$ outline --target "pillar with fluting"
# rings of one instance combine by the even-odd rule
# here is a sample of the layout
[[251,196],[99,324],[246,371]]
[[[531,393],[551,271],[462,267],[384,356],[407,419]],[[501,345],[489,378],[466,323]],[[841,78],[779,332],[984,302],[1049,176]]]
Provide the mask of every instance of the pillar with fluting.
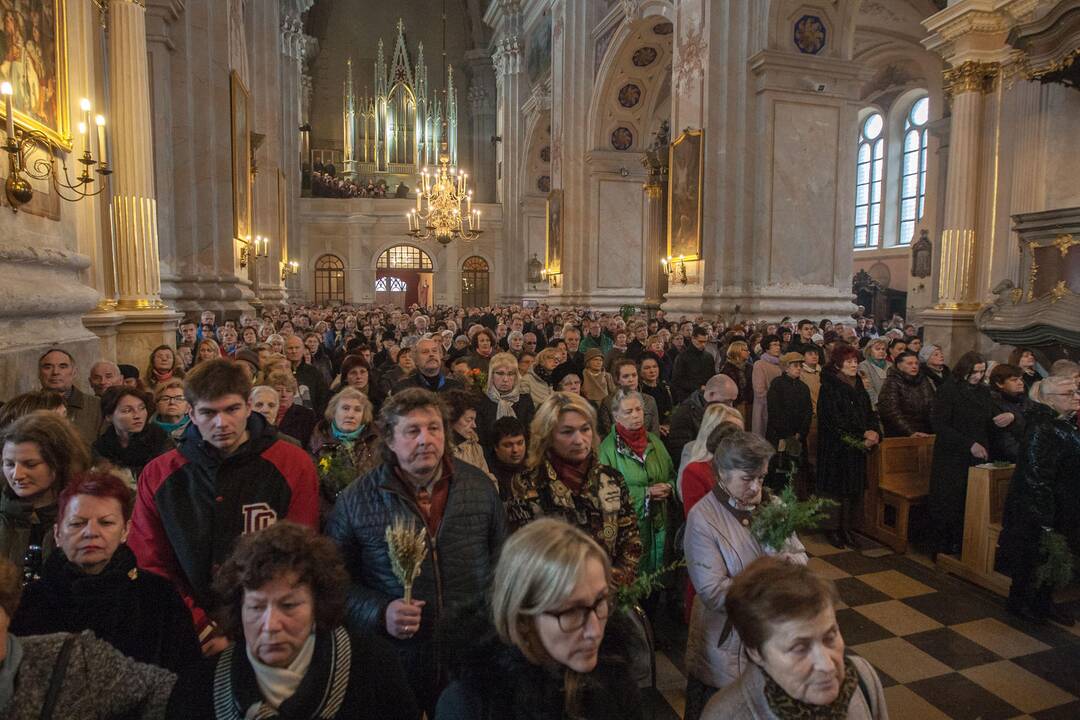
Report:
[[661,280],[662,269],[660,262],[665,244],[665,218],[664,185],[658,180],[651,180],[642,186],[645,198],[644,207],[645,221],[644,240],[644,282],[645,298],[644,305],[651,313],[659,308],[663,300],[663,290]]
[[111,0],[109,7],[108,45],[110,66],[116,70],[112,76],[110,104],[111,146],[112,155],[109,159],[114,171],[111,177],[111,207],[118,294],[117,310],[126,318],[117,329],[117,361],[141,366],[155,345],[174,341],[173,331],[179,316],[161,300],[156,200],[154,179],[152,122],[148,73],[145,6],[135,0]]

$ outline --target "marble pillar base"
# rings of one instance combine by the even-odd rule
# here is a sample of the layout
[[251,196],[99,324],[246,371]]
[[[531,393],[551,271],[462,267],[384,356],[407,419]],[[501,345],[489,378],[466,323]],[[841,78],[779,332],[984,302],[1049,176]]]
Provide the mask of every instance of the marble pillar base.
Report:
[[[258,300],[263,308],[281,307],[287,303],[289,295],[284,286],[273,285],[260,287]],[[252,304],[254,307],[255,303],[253,300]]]
[[975,310],[944,310],[933,308],[922,311],[919,318],[924,327],[924,342],[939,345],[942,349],[948,365],[952,366],[961,355],[968,351],[985,349],[984,337],[975,326]]
[[83,325],[100,338],[100,347],[99,358],[115,361],[117,348],[117,328],[124,320],[124,315],[110,308],[111,309],[98,309],[84,316],[82,320]]
[[168,309],[124,312],[119,312],[123,319],[116,327],[116,362],[131,364],[139,368],[144,368],[153,349],[162,344],[175,345],[177,325],[184,314]]
[[231,274],[202,274],[196,275],[163,273],[161,280],[161,296],[171,307],[186,314],[196,314],[204,310],[211,310],[230,317],[252,311],[252,301],[256,298],[250,287],[250,281]]

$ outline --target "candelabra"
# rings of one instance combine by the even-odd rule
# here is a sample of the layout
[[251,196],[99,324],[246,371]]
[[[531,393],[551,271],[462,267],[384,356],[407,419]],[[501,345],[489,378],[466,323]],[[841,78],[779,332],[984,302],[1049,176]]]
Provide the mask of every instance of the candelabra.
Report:
[[253,264],[259,260],[269,256],[268,248],[269,242],[269,238],[259,235],[257,235],[253,243],[249,237],[239,239],[242,244],[239,255],[239,264],[241,269],[246,268],[249,263]]
[[[79,122],[78,131],[85,149],[77,161],[83,166],[81,172],[73,181],[70,176],[63,149],[40,131],[15,127],[13,109],[13,87],[8,81],[0,84],[0,95],[4,97],[6,124],[6,140],[1,148],[7,153],[9,161],[9,173],[5,183],[5,193],[14,213],[33,198],[34,191],[29,179],[50,180],[58,196],[69,202],[76,202],[84,198],[100,195],[108,187],[108,176],[114,171],[108,166],[106,125],[105,117],[99,114],[91,120],[92,105],[88,99],[82,99],[80,106],[85,115],[84,120]],[[45,157],[34,157],[32,163],[28,162],[29,155],[36,148],[42,148]],[[97,180],[90,172],[94,165],[101,182],[96,190],[91,189]],[[61,158],[62,177],[56,165],[57,155]],[[96,159],[93,147],[95,135],[98,147]],[[91,131],[96,124],[96,134]]]
[[439,169],[430,175],[427,167],[423,168],[421,183],[416,196],[416,207],[407,214],[410,236],[423,240],[434,238],[443,245],[447,245],[455,239],[474,240],[482,233],[480,226],[480,211],[472,209],[472,191],[467,188],[468,176],[463,170],[450,168],[449,157],[445,152],[439,157]]
[[299,263],[295,261],[291,261],[287,263],[282,263],[280,280],[284,284],[287,280],[288,276],[298,274]]
[[546,268],[541,271],[542,280],[543,279],[547,280],[552,288],[556,288],[560,287],[560,282],[561,272],[554,272]]
[[677,272],[679,275],[679,282],[684,285],[688,283],[688,278],[684,256],[680,255],[677,259],[678,269],[676,272],[672,257],[661,258],[661,263],[665,271],[669,276],[669,278]]

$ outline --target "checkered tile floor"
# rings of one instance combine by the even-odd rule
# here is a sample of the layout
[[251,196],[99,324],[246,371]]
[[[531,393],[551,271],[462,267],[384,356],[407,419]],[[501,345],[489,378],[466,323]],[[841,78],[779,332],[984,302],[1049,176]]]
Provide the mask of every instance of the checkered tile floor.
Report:
[[[1067,629],[1053,624],[1039,625],[1018,620],[1005,612],[1004,599],[929,567],[929,562],[916,556],[895,556],[886,547],[858,552],[836,549],[817,536],[803,539],[812,557],[811,566],[836,582],[843,602],[836,615],[849,651],[865,658],[877,668],[884,686],[892,720],[984,719],[1035,718],[1039,720],[1080,719],[1080,624]],[[682,718],[685,683],[682,660],[686,629],[660,619],[656,632],[672,645],[658,654],[658,691],[646,690],[647,716],[659,720]],[[1080,617],[1080,597],[1074,597],[1068,607]]]

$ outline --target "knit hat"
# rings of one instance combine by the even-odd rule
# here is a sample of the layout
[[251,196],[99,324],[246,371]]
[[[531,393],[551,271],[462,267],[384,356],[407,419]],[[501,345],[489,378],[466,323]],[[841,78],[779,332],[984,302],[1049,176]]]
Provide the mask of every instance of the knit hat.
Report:
[[137,367],[127,364],[122,364],[117,367],[119,367],[121,374],[124,379],[140,379],[140,373]]
[[926,364],[929,360],[935,349],[940,349],[940,346],[933,344],[926,344],[919,350],[919,359],[921,363]]
[[248,348],[244,348],[239,350],[235,353],[234,358],[237,361],[243,361],[248,363],[257,370],[260,368],[260,362],[258,354],[254,351]]
[[804,359],[803,354],[798,352],[789,352],[784,354],[779,358],[779,362],[783,365],[788,365],[795,362],[801,363]]
[[567,361],[557,366],[553,369],[549,378],[549,382],[554,389],[558,390],[560,383],[569,375],[574,375],[581,380],[581,372],[572,361]]
[[592,358],[597,357],[603,358],[603,352],[599,348],[593,347],[587,350],[585,354],[584,360],[587,365]]

